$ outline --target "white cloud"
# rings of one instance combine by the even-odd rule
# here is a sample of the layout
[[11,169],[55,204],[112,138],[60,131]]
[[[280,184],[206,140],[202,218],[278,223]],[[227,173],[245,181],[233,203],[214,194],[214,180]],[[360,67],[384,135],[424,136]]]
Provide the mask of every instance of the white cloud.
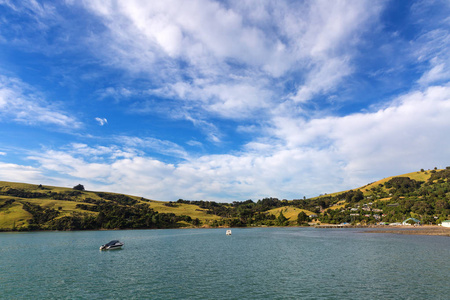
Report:
[[256,86],[252,83],[244,83],[246,82],[223,84],[214,84],[213,82],[206,81],[193,84],[189,84],[184,82],[179,82],[168,85],[162,89],[150,90],[149,94],[157,95],[163,97],[170,97],[190,102],[185,106],[192,106],[201,107],[208,112],[228,119],[237,119],[254,118],[254,114],[256,110],[266,109],[271,106],[270,101],[273,95],[271,91],[261,85]]
[[13,121],[29,125],[33,125],[37,124],[42,125],[55,125],[61,128],[79,128],[82,124],[67,113],[60,110],[54,103],[50,103],[47,101],[29,86],[18,79],[0,75],[0,119],[8,118],[8,121]]
[[99,96],[100,100],[110,97],[114,99],[119,100],[123,98],[127,98],[133,95],[134,92],[129,89],[122,87],[109,87],[96,91]]
[[[97,54],[111,64],[135,73],[146,73],[158,87],[154,90],[159,96],[169,98],[175,95],[182,100],[189,100],[189,104],[181,102],[180,110],[190,111],[195,109],[217,114],[224,118],[246,118],[259,112],[271,111],[283,99],[285,75],[293,79],[292,73],[303,73],[302,77],[296,79],[293,99],[299,102],[309,101],[318,95],[331,91],[347,76],[353,72],[352,58],[361,35],[368,29],[381,11],[382,2],[362,1],[269,2],[265,3],[232,1],[220,2],[204,0],[151,2],[138,0],[124,2],[84,1],[83,6],[98,17],[109,30],[102,36],[98,36],[92,42]],[[106,89],[105,93],[116,94],[120,91]],[[180,68],[180,61],[186,66]]]
[[[381,176],[391,175],[400,170],[406,171],[413,170],[421,165],[433,165],[447,160],[448,152],[444,149],[450,149],[450,141],[445,137],[447,131],[450,127],[450,119],[446,116],[450,115],[450,88],[446,86],[429,87],[423,92],[412,92],[396,99],[389,107],[370,113],[363,113],[351,115],[342,118],[334,117],[313,120],[309,122],[280,119],[274,134],[284,141],[287,147],[291,149],[309,147],[327,151],[334,161],[343,163],[342,173],[349,177],[355,176],[352,186],[363,178],[374,179]],[[439,147],[440,151],[435,151],[435,147]]]
[[[362,35],[368,32],[381,11],[384,1],[283,1],[263,2],[194,0],[190,1],[91,1],[67,3],[84,7],[102,24],[88,37],[81,39],[105,65],[127,71],[123,78],[139,81],[140,88],[150,82],[147,94],[137,89],[107,86],[97,91],[98,98],[130,99],[134,113],[158,112],[168,118],[188,120],[216,145],[224,139],[219,127],[223,122],[214,123],[217,118],[231,120],[230,127],[240,120],[247,121],[236,128],[237,133],[259,134],[240,149],[234,149],[232,154],[192,156],[182,147],[174,142],[148,137],[117,136],[106,140],[115,145],[92,145],[75,143],[29,155],[29,159],[39,164],[40,168],[15,165],[2,165],[12,176],[21,178],[17,170],[28,170],[28,177],[69,178],[76,182],[84,179],[91,188],[135,194],[161,200],[183,198],[213,200],[234,200],[272,196],[291,198],[309,196],[351,188],[388,175],[436,165],[448,159],[450,146],[448,137],[450,89],[445,83],[450,78],[448,49],[449,35],[446,30],[426,30],[404,51],[428,67],[418,71],[424,73],[417,82],[422,90],[405,94],[381,109],[340,117],[318,117],[300,118],[308,113],[305,107],[319,96],[329,97],[357,68],[354,61]],[[68,128],[81,126],[79,122],[20,81],[12,78],[0,77],[0,117],[30,124],[48,124]],[[43,6],[30,1],[37,20]],[[160,154],[171,157],[177,163],[169,163],[156,159]],[[107,124],[106,118],[96,117],[96,121],[101,125]],[[192,140],[186,143],[191,146],[203,146],[200,142]],[[398,48],[384,45],[392,51]]]
[[442,80],[448,80],[450,77],[450,68],[445,64],[447,63],[438,63],[440,64],[435,64],[430,70],[426,71],[418,81],[420,85],[427,85],[434,82]]
[[[448,17],[450,13],[450,6],[448,1],[418,1],[412,4],[411,10],[415,21],[421,29],[417,34],[416,38],[410,42],[413,56],[416,60],[422,64],[421,67],[428,65],[418,82],[421,86],[435,85],[442,84],[450,80],[450,53],[448,50],[450,46],[450,18]],[[426,14],[433,11],[431,15]]]
[[[79,179],[83,179],[95,189],[108,190],[139,195],[159,200],[175,200],[179,198],[224,201],[255,199],[271,196],[289,199],[328,193],[364,185],[369,182],[403,172],[411,172],[422,168],[445,167],[439,164],[448,160],[450,153],[450,140],[446,137],[450,127],[450,86],[435,86],[422,91],[411,92],[395,99],[389,106],[372,112],[360,113],[342,117],[329,117],[307,121],[283,119],[278,122],[273,133],[276,138],[250,143],[245,150],[235,154],[205,155],[198,158],[189,158],[178,163],[164,163],[137,151],[130,151],[129,157],[114,157],[110,155],[107,161],[101,162],[92,159],[94,150],[84,145],[74,145],[73,149],[80,149],[78,153],[52,150],[29,157],[41,164],[40,171],[49,170]],[[138,147],[154,141],[132,139],[125,143],[129,147]],[[104,153],[119,150],[109,147],[103,149]]]
[[102,126],[108,123],[106,118],[102,118],[96,117],[95,120],[100,124],[98,125]]
[[29,183],[44,182],[48,182],[48,177],[43,175],[40,169],[29,166],[24,166],[16,164],[0,162],[0,180],[4,181],[23,182]]
[[348,64],[348,60],[344,58],[332,58],[320,64],[311,71],[306,77],[305,84],[300,87],[295,96],[292,97],[294,101],[300,102],[304,102],[308,101],[317,94],[324,94],[329,91],[335,89],[345,76],[349,75],[352,71],[350,66]]
[[121,136],[116,138],[116,142],[117,141],[129,148],[133,149],[137,148],[144,152],[154,152],[174,157],[181,158],[188,158],[188,154],[182,147],[177,144],[170,141],[164,140],[148,137],[144,138],[125,136]]
[[193,140],[191,140],[185,143],[188,145],[194,147],[194,146],[197,147],[201,147],[204,145],[201,142]]

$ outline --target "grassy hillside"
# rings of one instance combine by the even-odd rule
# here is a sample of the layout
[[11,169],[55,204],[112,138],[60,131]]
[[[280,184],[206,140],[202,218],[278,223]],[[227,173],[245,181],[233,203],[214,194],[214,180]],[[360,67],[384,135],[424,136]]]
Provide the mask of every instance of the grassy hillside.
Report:
[[167,202],[157,201],[152,200],[147,203],[150,207],[156,211],[163,213],[173,213],[177,215],[187,215],[194,219],[198,218],[201,222],[207,222],[221,219],[218,215],[207,214],[208,209],[200,208],[199,206],[190,204],[177,203],[167,207]]
[[[29,224],[34,215],[26,210],[23,205],[27,203],[38,206],[44,211],[56,211],[58,215],[53,219],[59,219],[79,214],[97,217],[100,212],[80,208],[80,204],[89,207],[94,207],[95,203],[89,202],[101,201],[113,203],[113,201],[100,197],[97,192],[89,191],[75,191],[71,188],[67,188],[48,186],[40,186],[30,184],[0,181],[0,229],[5,230],[15,228],[26,228]],[[136,201],[136,205],[145,205],[159,213],[168,214],[173,214],[177,216],[189,216],[193,219],[197,219],[202,223],[208,223],[221,218],[215,215],[207,214],[207,210],[194,205],[186,204],[178,204],[170,206],[165,202],[144,199],[140,197],[123,195]],[[178,221],[179,224],[185,226],[193,226],[183,221]],[[110,195],[119,195],[121,194],[107,193]],[[44,227],[40,229],[48,229]]]
[[[427,171],[423,171],[413,172],[401,175],[388,177],[377,181],[362,187],[358,188],[360,190],[364,193],[367,193],[371,189],[378,186],[383,184],[395,177],[408,177],[411,179],[418,181],[427,181],[433,173],[432,172],[433,170],[429,170]],[[434,170],[435,171],[443,171],[441,170]]]
[[[303,226],[306,222],[372,224],[383,222],[400,222],[410,217],[416,218],[427,224],[436,224],[450,217],[450,168],[443,170],[432,170],[415,172],[386,178],[352,190],[338,192],[309,199],[281,200],[274,198],[265,198],[255,202],[251,200],[228,203],[219,203],[208,201],[192,201],[180,199],[176,202],[165,202],[146,199],[141,197],[112,193],[78,190],[74,188],[67,188],[0,181],[0,230],[59,230],[153,228],[240,226],[275,226],[296,225],[300,213]],[[316,214],[317,218],[304,220],[305,216],[302,212],[308,215]]]
[[308,210],[302,209],[296,207],[290,206],[286,206],[288,207],[281,207],[272,209],[268,211],[267,212],[267,213],[275,216],[275,217],[279,216],[280,212],[288,219],[291,224],[295,224],[297,221],[297,217],[299,213],[303,211],[304,212],[309,216],[309,215],[313,215],[314,213]]
[[450,218],[450,167],[444,169],[424,170],[386,178],[356,189],[331,195],[324,195],[320,197],[322,213],[319,218],[321,222],[337,224],[342,222],[361,224],[367,224],[401,222],[409,218],[414,218],[425,224],[438,224],[442,221]]

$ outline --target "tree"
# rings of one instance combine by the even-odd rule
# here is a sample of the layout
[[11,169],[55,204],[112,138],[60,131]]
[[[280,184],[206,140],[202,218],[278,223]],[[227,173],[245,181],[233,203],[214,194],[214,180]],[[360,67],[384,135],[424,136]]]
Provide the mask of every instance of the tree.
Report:
[[309,219],[306,213],[302,211],[302,212],[299,213],[297,219],[298,224],[301,225],[305,223],[307,223],[307,222]]
[[288,224],[288,219],[283,215],[281,211],[280,212],[280,213],[277,219],[277,225],[280,226],[287,226]]
[[85,190],[84,186],[80,184],[77,185],[73,187],[74,190],[83,191]]

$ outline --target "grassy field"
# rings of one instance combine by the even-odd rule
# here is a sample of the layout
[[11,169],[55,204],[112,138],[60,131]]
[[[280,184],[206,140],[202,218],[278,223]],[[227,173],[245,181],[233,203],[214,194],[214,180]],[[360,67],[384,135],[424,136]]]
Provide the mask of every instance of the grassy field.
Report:
[[300,212],[305,212],[308,216],[315,213],[310,211],[291,206],[286,206],[288,207],[283,207],[277,208],[267,211],[267,213],[271,214],[277,217],[279,216],[280,212],[282,212],[284,216],[288,219],[290,223],[296,223],[297,221],[297,217]]

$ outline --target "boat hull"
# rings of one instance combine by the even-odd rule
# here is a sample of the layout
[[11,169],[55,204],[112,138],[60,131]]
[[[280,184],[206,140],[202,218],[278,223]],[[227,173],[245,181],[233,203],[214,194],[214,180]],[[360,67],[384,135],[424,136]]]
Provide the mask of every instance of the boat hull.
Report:
[[124,244],[125,243],[122,243],[118,241],[117,240],[114,244],[110,244],[110,243],[100,246],[100,250],[117,250],[122,248]]

